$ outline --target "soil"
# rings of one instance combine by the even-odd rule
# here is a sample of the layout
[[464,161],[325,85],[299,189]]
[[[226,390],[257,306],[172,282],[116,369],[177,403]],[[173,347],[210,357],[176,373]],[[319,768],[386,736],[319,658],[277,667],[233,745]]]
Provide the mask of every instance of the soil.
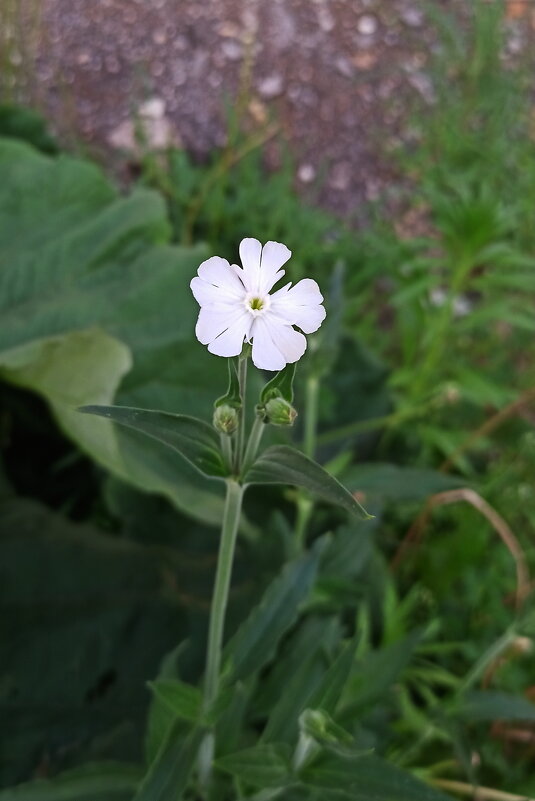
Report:
[[[437,41],[426,3],[420,0],[18,0],[20,8],[3,41],[8,44],[19,95],[42,108],[64,141],[82,143],[114,162],[122,152],[135,149],[135,119],[145,121],[147,137],[154,147],[177,143],[201,158],[225,144],[227,127],[225,104],[235,108],[238,95],[245,99],[242,123],[252,128],[274,118],[280,126],[278,139],[287,142],[295,158],[296,182],[302,191],[334,211],[348,216],[387,191],[395,171],[389,154],[410,132],[410,111],[416,101],[422,107],[435,102],[429,66]],[[508,7],[508,47],[513,53],[527,46],[526,34],[535,18],[535,5],[529,0],[510,0]],[[468,0],[429,0],[433,6],[466,15]],[[275,163],[278,152],[272,141],[266,150],[268,160]]]

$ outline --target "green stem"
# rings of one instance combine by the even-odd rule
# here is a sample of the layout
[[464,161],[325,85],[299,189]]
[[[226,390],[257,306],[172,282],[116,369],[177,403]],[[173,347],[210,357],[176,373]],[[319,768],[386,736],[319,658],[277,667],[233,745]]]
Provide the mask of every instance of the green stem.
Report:
[[313,459],[316,448],[316,440],[318,413],[318,404],[319,382],[317,377],[312,376],[307,379],[306,386],[305,409],[304,451],[306,455]]
[[[203,706],[206,713],[218,695],[221,665],[224,624],[228,600],[235,547],[244,490],[242,486],[232,479],[228,479],[225,505],[220,542],[216,575],[211,607],[208,640],[207,659],[205,677]],[[206,787],[210,780],[211,765],[215,748],[215,740],[213,731],[207,733],[199,752],[199,774],[202,782]]]
[[265,429],[265,424],[260,416],[257,415],[254,422],[251,430],[246,448],[241,471],[243,476],[253,463],[256,456],[261,439]]
[[240,424],[238,429],[235,453],[235,468],[236,474],[239,474],[243,459],[245,443],[246,402],[247,376],[248,357],[240,357],[238,364],[238,373],[239,389],[242,406],[240,417]]
[[419,398],[425,393],[437,366],[451,342],[448,332],[453,320],[455,298],[463,290],[466,279],[470,273],[472,262],[468,256],[460,259],[454,272],[447,300],[437,314],[433,316],[432,321],[433,328],[429,347],[418,367],[415,379],[410,389],[413,398]]
[[457,696],[461,694],[472,687],[485,673],[488,667],[492,665],[501,655],[505,651],[510,647],[518,635],[514,627],[511,627],[486,651],[466,676],[457,689]]
[[232,441],[230,436],[222,433],[220,436],[221,447],[225,463],[228,468],[232,469],[233,464],[232,445]]
[[[303,448],[304,453],[313,460],[316,449],[317,437],[319,382],[317,376],[309,376],[306,382],[305,393],[304,438]],[[297,513],[295,527],[294,548],[297,555],[303,550],[305,542],[307,526],[314,507],[313,502],[309,495],[303,492],[299,492],[297,498]]]

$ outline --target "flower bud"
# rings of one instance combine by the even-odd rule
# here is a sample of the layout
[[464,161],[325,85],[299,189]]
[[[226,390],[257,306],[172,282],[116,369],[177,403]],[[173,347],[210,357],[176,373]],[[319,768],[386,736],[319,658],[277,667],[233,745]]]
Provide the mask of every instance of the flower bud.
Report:
[[283,426],[292,426],[297,416],[297,412],[289,402],[282,398],[279,397],[270,399],[265,405],[265,412],[268,422],[274,425]]
[[230,436],[237,428],[239,423],[239,416],[237,410],[231,406],[226,404],[215,407],[213,418],[213,427],[219,432]]

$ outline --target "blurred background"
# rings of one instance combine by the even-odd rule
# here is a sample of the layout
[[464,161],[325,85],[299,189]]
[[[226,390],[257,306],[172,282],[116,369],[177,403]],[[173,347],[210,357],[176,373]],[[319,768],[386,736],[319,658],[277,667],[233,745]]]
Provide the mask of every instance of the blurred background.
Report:
[[[235,629],[282,563],[327,530],[335,535],[309,614],[365,631],[360,656],[364,680],[354,680],[348,705],[359,710],[359,737],[403,767],[427,770],[438,781],[482,782],[505,792],[535,796],[535,662],[530,602],[535,554],[535,115],[535,1],[526,0],[0,0],[0,514],[1,632],[0,703],[5,721],[0,777],[3,788],[100,760],[139,762],[156,751],[156,714],[146,682],[172,668],[163,658],[181,642],[180,676],[195,683],[202,673],[207,620],[222,505],[216,488],[134,433],[109,431],[73,411],[80,403],[111,402],[210,416],[214,399],[223,393],[226,368],[193,339],[196,308],[187,286],[200,261],[215,253],[236,261],[238,244],[244,235],[284,242],[293,250],[290,279],[313,276],[322,286],[329,314],[300,369],[295,440],[339,477],[377,517],[370,529],[353,538],[342,515],[321,505],[312,508],[290,492],[251,492],[247,499],[233,587],[228,632]],[[479,657],[507,634],[507,648],[485,668],[479,690],[490,693],[452,711],[451,702]]]

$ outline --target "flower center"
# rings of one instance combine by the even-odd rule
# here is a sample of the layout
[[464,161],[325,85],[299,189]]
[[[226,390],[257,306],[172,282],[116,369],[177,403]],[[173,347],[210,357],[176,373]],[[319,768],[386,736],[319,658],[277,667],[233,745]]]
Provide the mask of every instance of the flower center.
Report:
[[263,296],[253,293],[249,293],[246,297],[244,303],[245,307],[253,317],[256,317],[264,314],[269,309],[270,303],[269,295]]

